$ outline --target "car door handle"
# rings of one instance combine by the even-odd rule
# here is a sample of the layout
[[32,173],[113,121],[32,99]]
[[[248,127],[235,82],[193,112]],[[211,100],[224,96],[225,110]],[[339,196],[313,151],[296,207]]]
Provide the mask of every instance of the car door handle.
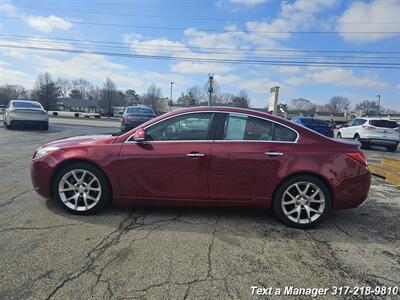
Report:
[[203,157],[206,155],[202,153],[193,152],[191,153],[186,154],[187,157],[194,158]]
[[281,152],[265,152],[265,155],[272,157],[277,156],[283,156],[283,153]]

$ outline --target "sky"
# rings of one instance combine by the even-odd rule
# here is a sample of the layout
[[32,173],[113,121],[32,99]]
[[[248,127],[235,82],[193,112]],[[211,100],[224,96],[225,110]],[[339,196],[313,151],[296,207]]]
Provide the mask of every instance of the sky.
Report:
[[[174,81],[173,100],[189,87],[195,85],[203,87],[210,73],[214,73],[221,91],[237,94],[242,89],[246,89],[251,100],[250,107],[267,107],[270,87],[280,86],[280,101],[286,103],[294,98],[307,98],[318,104],[326,104],[332,96],[339,95],[349,97],[353,106],[365,99],[376,100],[379,93],[383,107],[400,110],[400,0],[372,0],[368,1],[336,0],[153,0],[67,0],[50,1],[42,0],[0,0],[0,84],[20,84],[31,89],[38,74],[48,71],[54,79],[61,77],[71,79],[84,78],[94,84],[101,85],[107,77],[111,78],[119,89],[134,89],[139,93],[144,93],[152,82],[161,87],[164,96],[170,97],[170,82]],[[331,67],[311,66],[303,62],[324,63]],[[367,66],[384,66],[385,68],[358,68],[364,63],[373,63]],[[48,49],[65,49],[76,53],[53,51]],[[24,49],[19,47],[45,48],[45,50]],[[84,53],[78,51],[93,51]]]

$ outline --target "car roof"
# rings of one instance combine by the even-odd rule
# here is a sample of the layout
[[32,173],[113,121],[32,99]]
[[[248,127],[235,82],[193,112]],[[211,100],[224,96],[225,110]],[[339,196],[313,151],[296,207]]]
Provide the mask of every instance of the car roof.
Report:
[[395,122],[397,121],[386,118],[370,118],[364,117],[366,118],[356,118],[359,119],[374,120],[380,120],[391,121]]
[[40,104],[38,101],[34,101],[21,99],[12,99],[14,100],[10,100],[10,102],[27,102],[31,103]]

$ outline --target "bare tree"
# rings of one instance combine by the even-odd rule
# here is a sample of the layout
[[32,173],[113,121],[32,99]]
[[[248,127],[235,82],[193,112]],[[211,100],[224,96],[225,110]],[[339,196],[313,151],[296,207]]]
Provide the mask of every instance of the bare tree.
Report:
[[377,101],[363,100],[363,101],[356,105],[356,109],[359,110],[360,110],[367,115],[372,116],[376,115],[380,115],[384,110],[381,106],[379,106]]
[[350,105],[350,101],[347,97],[339,96],[335,96],[331,98],[329,102],[326,106],[328,107],[331,112],[337,113],[341,113],[349,109]]
[[194,106],[199,105],[201,99],[202,93],[201,89],[197,86],[192,86],[186,90],[186,93],[182,93],[180,97],[178,99],[177,104],[184,106]]
[[308,99],[302,98],[298,98],[296,99],[292,99],[289,104],[290,107],[298,111],[311,110],[315,110],[315,105]]
[[238,96],[234,96],[232,99],[232,105],[236,107],[248,108],[249,106],[249,100],[247,92],[245,89],[242,89],[239,94]]
[[91,88],[91,84],[86,80],[81,78],[82,79],[73,80],[72,83],[71,94],[76,98],[87,99],[89,95],[88,94]]
[[162,97],[161,89],[154,84],[151,84],[148,89],[146,94],[144,94],[141,98],[141,103],[152,108],[155,113],[160,114],[166,111],[167,107],[167,103],[166,102]]
[[61,97],[66,98],[67,98],[69,93],[71,90],[71,84],[69,80],[68,79],[58,78],[55,83],[57,87],[58,87],[60,91]]
[[107,78],[100,92],[100,94],[99,101],[100,99],[99,105],[107,117],[113,116],[114,111],[114,107],[117,97],[117,90],[115,85],[111,79]]
[[29,91],[22,86],[18,85],[11,85],[7,84],[7,85],[0,86],[0,104],[3,105],[8,104],[9,100],[20,99],[29,99]]
[[39,75],[35,83],[34,88],[32,92],[32,98],[37,101],[41,103],[46,110],[49,110],[56,102],[60,95],[60,91],[51,77],[49,73],[45,73]]

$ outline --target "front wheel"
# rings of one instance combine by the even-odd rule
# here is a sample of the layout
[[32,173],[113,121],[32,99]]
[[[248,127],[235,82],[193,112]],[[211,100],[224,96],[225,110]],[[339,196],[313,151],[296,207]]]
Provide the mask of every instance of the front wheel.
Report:
[[340,132],[337,133],[337,138],[340,139],[342,138],[342,136]]
[[87,163],[74,163],[62,169],[57,175],[54,181],[53,189],[55,197],[64,209],[73,214],[91,214],[96,212],[103,208],[108,201],[111,195],[111,190],[107,179],[103,172],[97,168]]
[[276,215],[282,222],[292,227],[303,229],[310,228],[316,225],[324,218],[331,208],[331,194],[326,184],[317,178],[309,175],[300,175],[287,180],[282,184],[281,184],[276,192],[275,192],[273,200],[273,208]]

